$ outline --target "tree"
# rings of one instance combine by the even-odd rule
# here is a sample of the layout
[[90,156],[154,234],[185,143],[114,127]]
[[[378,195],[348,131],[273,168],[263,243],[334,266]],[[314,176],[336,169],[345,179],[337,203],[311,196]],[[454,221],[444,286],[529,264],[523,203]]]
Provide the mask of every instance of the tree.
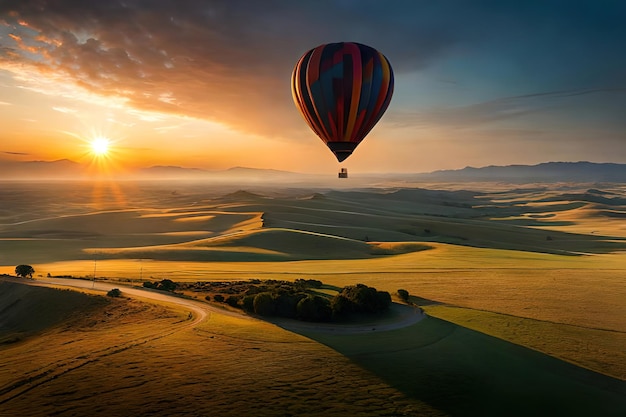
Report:
[[314,295],[308,295],[297,303],[297,316],[300,320],[311,321],[326,321],[330,320],[332,314],[329,302],[324,298]]
[[17,265],[15,269],[15,274],[18,276],[26,278],[27,277],[32,279],[32,275],[36,272],[32,266],[28,265]]
[[255,295],[253,301],[253,309],[256,314],[263,316],[269,316],[273,315],[275,311],[275,307],[274,300],[270,292],[264,292]]
[[334,314],[355,313],[378,313],[387,310],[391,303],[391,297],[389,293],[385,291],[377,291],[374,287],[369,287],[363,284],[358,284],[344,287],[340,293],[336,295],[331,303]]
[[249,312],[254,312],[254,299],[257,295],[245,295],[241,300],[241,308],[246,311]]
[[330,304],[333,316],[337,318],[352,312],[352,302],[348,299],[342,295],[338,294],[331,299]]
[[158,289],[161,290],[166,291],[173,292],[177,289],[177,284],[171,280],[167,279],[162,279],[164,280],[161,280],[158,286]]
[[231,295],[224,301],[229,305],[229,306],[237,308],[241,308],[241,306],[239,304],[240,298],[239,296]]
[[409,303],[410,300],[408,291],[404,289],[398,289],[397,291],[398,295],[404,302]]
[[276,316],[291,318],[296,318],[297,312],[297,306],[301,299],[305,298],[307,294],[303,292],[299,292],[294,294],[286,293],[282,293],[274,296],[275,312]]
[[143,283],[143,287],[145,288],[156,289],[164,291],[173,292],[175,291],[177,287],[177,283],[176,283],[171,280],[167,279],[164,279],[159,282],[160,281],[155,281],[153,282],[147,281]]

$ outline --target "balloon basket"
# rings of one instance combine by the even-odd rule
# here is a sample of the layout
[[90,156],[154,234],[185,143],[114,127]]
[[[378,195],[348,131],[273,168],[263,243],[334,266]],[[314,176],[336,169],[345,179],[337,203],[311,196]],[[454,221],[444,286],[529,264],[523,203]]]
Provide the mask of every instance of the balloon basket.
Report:
[[338,178],[348,178],[348,173],[347,168],[341,168],[338,174]]

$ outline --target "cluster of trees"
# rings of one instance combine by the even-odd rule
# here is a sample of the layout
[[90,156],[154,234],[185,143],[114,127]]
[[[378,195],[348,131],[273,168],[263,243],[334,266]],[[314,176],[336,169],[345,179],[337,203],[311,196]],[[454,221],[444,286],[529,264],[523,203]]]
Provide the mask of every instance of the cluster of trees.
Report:
[[340,293],[331,299],[331,305],[333,313],[339,315],[344,315],[354,313],[380,313],[386,311],[389,307],[391,303],[391,297],[389,293],[385,291],[379,291],[372,287],[369,287],[363,284],[356,284],[356,285],[344,287]]
[[213,301],[226,303],[234,307],[240,308],[245,311],[263,316],[271,316],[291,318],[307,321],[333,321],[340,320],[354,314],[366,313],[375,314],[386,311],[391,303],[390,293],[360,284],[345,287],[335,296],[325,295],[312,292],[309,288],[321,288],[322,282],[315,280],[297,280],[293,283],[281,281],[276,285],[267,284],[249,287],[245,293],[226,297],[220,294],[213,295]]
[[15,271],[16,276],[25,278],[27,277],[32,279],[32,276],[35,272],[34,268],[30,265],[23,265],[25,264],[16,266]]
[[178,288],[178,284],[168,279],[164,279],[160,281],[155,281],[153,282],[147,281],[143,283],[143,287],[146,288],[155,289],[164,291],[173,292]]

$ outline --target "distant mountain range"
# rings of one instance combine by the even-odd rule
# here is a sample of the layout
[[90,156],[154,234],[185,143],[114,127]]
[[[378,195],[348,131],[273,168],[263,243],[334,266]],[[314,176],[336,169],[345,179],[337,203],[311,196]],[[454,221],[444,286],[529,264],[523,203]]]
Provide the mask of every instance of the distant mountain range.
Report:
[[422,179],[430,179],[446,181],[490,181],[513,182],[626,182],[626,164],[604,163],[582,162],[550,162],[532,165],[489,166],[480,168],[468,167],[457,170],[442,170],[416,176]]
[[73,161],[66,159],[51,161],[22,161],[0,160],[0,179],[65,179],[70,179],[80,177],[86,174],[86,167]]
[[137,171],[138,176],[150,178],[189,179],[214,178],[218,177],[225,180],[252,180],[260,178],[286,179],[293,176],[304,175],[292,172],[269,169],[262,169],[243,167],[235,167],[219,171],[211,171],[195,168],[187,168],[176,166],[155,166],[147,168],[143,168]]
[[[378,175],[372,174],[360,174],[361,179],[372,178],[390,178],[420,181],[489,182],[493,181],[518,183],[539,182],[613,182],[626,183],[626,164],[581,162],[549,162],[536,165],[489,166],[480,168],[468,167],[457,170],[444,170],[427,173]],[[177,166],[155,166],[147,168],[143,168],[127,174],[128,178],[155,179],[208,179],[228,181],[263,181],[284,182],[313,179],[318,176],[277,170],[236,167],[220,171],[211,171],[195,168],[188,168]],[[74,179],[87,178],[94,173],[86,166],[66,159],[52,161],[16,161],[0,160],[0,179],[36,179],[40,180],[57,179]]]
[[[242,167],[235,167],[219,171],[210,171],[197,168],[189,168],[177,166],[151,166],[153,167],[142,168],[123,174],[123,178],[152,179],[217,179],[230,181],[239,180],[252,181],[266,179],[282,180],[286,181],[296,176],[307,177],[308,175],[285,171]],[[33,180],[46,180],[79,179],[98,176],[98,172],[88,166],[66,159],[51,161],[16,161],[0,159],[0,180],[20,179]]]

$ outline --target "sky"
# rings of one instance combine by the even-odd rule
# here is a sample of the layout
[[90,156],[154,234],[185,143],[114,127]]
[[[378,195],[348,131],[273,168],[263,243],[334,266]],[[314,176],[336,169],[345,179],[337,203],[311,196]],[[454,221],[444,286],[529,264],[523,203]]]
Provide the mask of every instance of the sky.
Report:
[[[86,164],[95,157],[90,144],[99,137],[111,141],[106,157],[112,171],[165,164],[214,170],[240,166],[312,173],[335,172],[340,165],[359,172],[429,172],[433,170],[557,161],[626,162],[626,2],[619,0],[531,0],[521,1],[407,0],[301,0],[169,0],[1,0],[0,5],[0,160],[26,161],[68,159]],[[321,44],[346,41],[360,42],[380,50],[392,64],[396,90],[386,114],[350,157],[340,164],[306,124],[292,102],[290,79],[295,64],[306,51]]]

